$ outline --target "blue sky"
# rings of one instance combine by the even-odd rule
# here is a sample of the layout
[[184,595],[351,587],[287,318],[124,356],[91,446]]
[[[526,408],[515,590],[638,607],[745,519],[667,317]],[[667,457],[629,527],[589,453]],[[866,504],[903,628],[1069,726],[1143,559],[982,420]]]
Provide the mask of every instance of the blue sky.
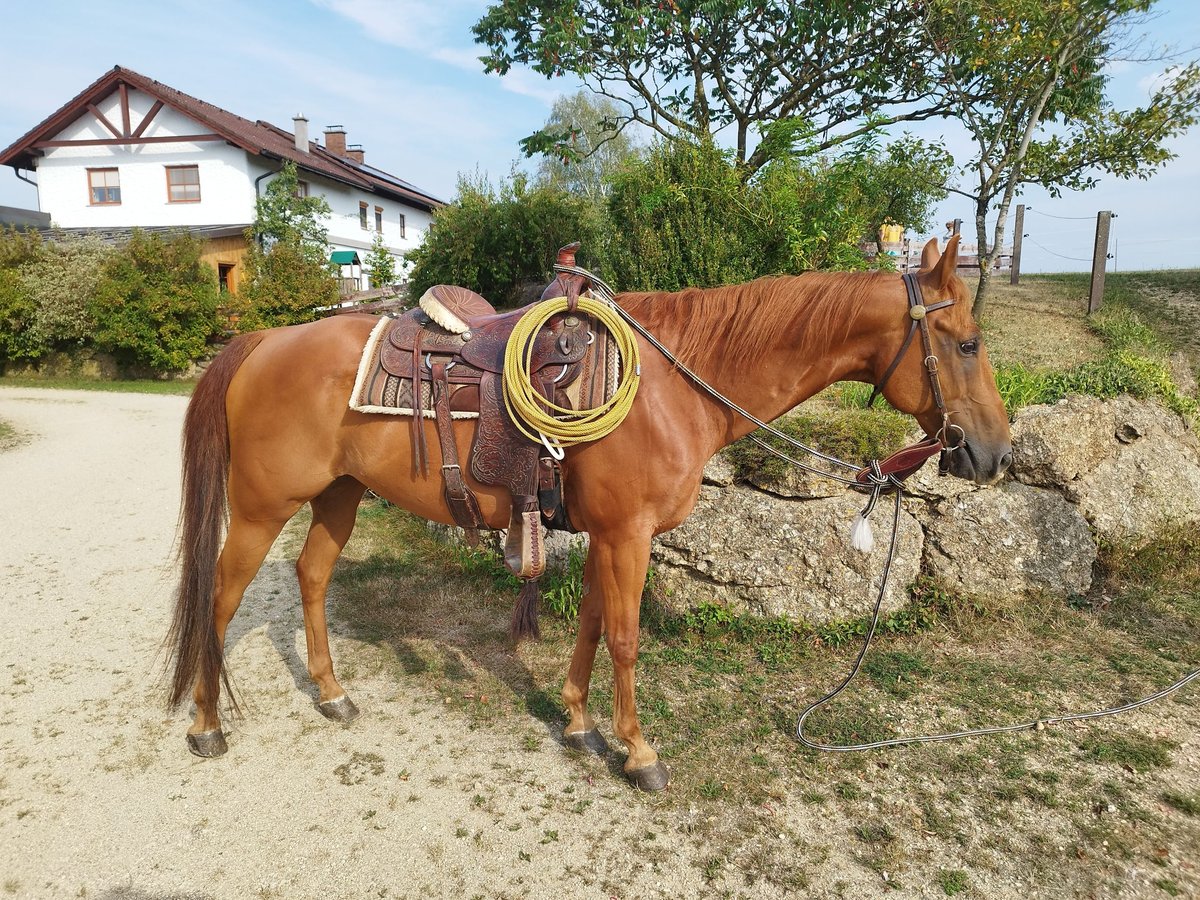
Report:
[[[292,115],[305,112],[315,135],[327,124],[345,125],[350,143],[363,143],[368,161],[448,200],[453,196],[458,173],[480,170],[497,179],[521,162],[518,141],[543,123],[556,95],[579,87],[567,79],[549,81],[528,71],[500,77],[483,74],[469,28],[488,4],[461,0],[262,0],[252,3],[229,0],[130,0],[114,6],[81,0],[45,0],[36,7],[0,0],[7,25],[0,65],[0,147],[9,144],[113,65],[121,64],[246,117],[267,120],[290,130]],[[1118,214],[1114,230],[1117,270],[1200,265],[1200,132],[1199,128],[1172,144],[1179,156],[1148,182],[1107,179],[1097,189],[1052,200],[1038,190],[1027,194],[1025,270],[1032,272],[1088,269],[1095,211],[1109,208]],[[1200,5],[1190,0],[1162,0],[1148,29],[1154,42],[1200,48]],[[1129,64],[1116,67],[1111,95],[1121,106],[1141,102],[1162,64]],[[36,206],[36,194],[6,167],[0,170],[0,205]],[[954,126],[925,124],[919,134],[943,134],[951,151],[965,155],[969,150]],[[938,211],[938,222],[973,215],[966,200],[950,198]],[[1052,219],[1044,214],[1088,219]]]

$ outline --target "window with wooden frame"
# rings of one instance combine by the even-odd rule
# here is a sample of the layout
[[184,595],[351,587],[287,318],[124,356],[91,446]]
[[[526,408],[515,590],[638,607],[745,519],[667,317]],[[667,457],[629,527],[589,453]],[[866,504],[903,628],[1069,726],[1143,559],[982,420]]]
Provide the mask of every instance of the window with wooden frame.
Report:
[[309,195],[309,185],[307,181],[299,180],[296,185],[295,194],[296,198],[307,198]]
[[201,198],[198,165],[166,166],[168,203],[184,203],[199,202]]
[[363,230],[369,230],[368,221],[368,203],[360,201],[359,208],[359,217],[360,225]]
[[87,172],[89,195],[89,205],[120,205],[121,201],[119,174],[118,168],[88,168]]
[[376,232],[383,232],[383,208],[379,206],[374,207],[375,219],[375,228]]
[[406,237],[406,221],[405,216],[402,212],[399,216],[399,237],[402,239]]

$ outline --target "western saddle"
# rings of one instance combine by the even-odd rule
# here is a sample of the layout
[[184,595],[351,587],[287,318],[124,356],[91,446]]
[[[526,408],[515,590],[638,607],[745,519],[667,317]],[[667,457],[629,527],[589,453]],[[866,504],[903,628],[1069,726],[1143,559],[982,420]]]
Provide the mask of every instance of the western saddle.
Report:
[[[454,418],[478,417],[469,470],[480,484],[505,487],[513,500],[503,558],[507,567],[527,584],[541,576],[546,563],[540,526],[573,531],[562,503],[560,470],[552,445],[532,442],[514,426],[503,398],[502,380],[506,345],[519,318],[532,307],[499,314],[483,296],[463,287],[439,285],[427,290],[418,307],[396,318],[380,344],[379,363],[385,373],[410,386],[412,401],[412,439],[414,467],[420,476],[428,473],[428,455],[422,419],[434,417],[441,451],[445,499],[457,524],[466,530],[470,544],[477,543],[479,529],[486,528],[476,497],[463,476],[452,425]],[[536,391],[563,407],[589,408],[603,401],[609,378],[604,364],[609,342],[604,327],[576,308],[579,296],[591,286],[583,275],[562,273],[543,291],[542,299],[567,297],[568,310],[550,318],[534,339],[530,372]],[[559,264],[573,267],[576,243],[559,250]]]

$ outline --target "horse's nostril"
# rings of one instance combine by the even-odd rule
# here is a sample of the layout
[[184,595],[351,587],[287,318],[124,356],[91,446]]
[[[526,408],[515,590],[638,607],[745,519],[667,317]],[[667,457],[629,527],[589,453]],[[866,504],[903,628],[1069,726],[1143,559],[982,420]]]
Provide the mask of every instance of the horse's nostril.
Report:
[[1004,454],[999,460],[1000,466],[1000,470],[1003,471],[1008,469],[1012,462],[1013,456],[1011,451]]

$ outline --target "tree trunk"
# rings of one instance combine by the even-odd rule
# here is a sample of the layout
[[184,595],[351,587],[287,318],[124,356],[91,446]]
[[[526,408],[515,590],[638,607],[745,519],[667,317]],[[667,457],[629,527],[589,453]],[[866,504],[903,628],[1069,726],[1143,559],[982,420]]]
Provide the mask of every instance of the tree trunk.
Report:
[[977,253],[979,272],[976,294],[972,307],[973,315],[977,322],[982,315],[988,298],[991,272],[991,262],[992,254],[988,249],[986,222],[986,202],[977,203],[976,215]]

